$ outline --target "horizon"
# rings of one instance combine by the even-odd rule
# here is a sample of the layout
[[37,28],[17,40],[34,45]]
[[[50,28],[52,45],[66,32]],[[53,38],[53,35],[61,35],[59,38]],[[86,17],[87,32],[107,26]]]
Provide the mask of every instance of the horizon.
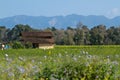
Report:
[[13,17],[19,16],[23,16],[36,17],[42,17],[40,16],[47,17],[53,17],[60,16],[65,17],[71,15],[72,15],[85,16],[85,17],[92,16],[99,16],[97,17],[102,16],[109,19],[113,19],[117,17],[120,17],[119,15],[111,18],[104,15],[86,15],[74,14],[62,15],[56,15],[54,16],[55,15],[51,16],[38,15],[24,15],[20,14],[22,15],[17,15],[9,16],[1,18],[0,19],[8,18]]
[[119,6],[120,1],[117,0],[115,3],[115,0],[109,0],[111,1],[107,0],[106,1],[102,0],[100,1],[94,0],[90,1],[86,0],[76,0],[72,1],[66,0],[62,0],[58,1],[54,0],[49,1],[47,0],[41,1],[43,0],[34,0],[36,1],[30,0],[22,0],[18,1],[14,0],[3,0],[1,1],[0,2],[0,13],[1,11],[0,18],[2,18],[9,17],[19,15],[36,16],[49,16],[47,17],[56,16],[62,16],[60,15],[64,16],[72,14],[74,14],[86,16],[92,15],[101,16],[101,15],[106,17],[109,18],[113,18],[117,16],[120,16],[120,4]]

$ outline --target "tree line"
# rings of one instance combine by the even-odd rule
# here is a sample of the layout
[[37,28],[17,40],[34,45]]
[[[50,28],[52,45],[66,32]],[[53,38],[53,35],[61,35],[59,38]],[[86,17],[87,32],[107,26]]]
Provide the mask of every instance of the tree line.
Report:
[[92,27],[94,28],[89,29],[87,26],[80,23],[78,23],[75,28],[69,27],[66,28],[68,29],[58,29],[54,27],[49,27],[43,30],[35,29],[31,27],[28,25],[19,24],[15,25],[12,29],[9,29],[4,26],[0,26],[0,41],[1,43],[5,42],[7,43],[9,42],[20,41],[21,37],[21,35],[20,37],[21,32],[26,31],[52,31],[52,32],[54,36],[55,44],[60,45],[119,45],[120,43],[120,27],[111,26],[110,28],[106,28],[106,26],[104,25],[99,25]]

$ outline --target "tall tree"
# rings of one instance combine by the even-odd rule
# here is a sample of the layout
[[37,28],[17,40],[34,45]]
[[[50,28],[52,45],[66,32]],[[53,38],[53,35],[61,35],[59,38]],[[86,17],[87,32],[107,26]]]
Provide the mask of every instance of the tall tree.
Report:
[[0,26],[0,42],[7,42],[6,36],[7,38],[7,33],[8,29],[4,26]]
[[87,26],[84,25],[80,22],[77,24],[76,33],[74,37],[75,44],[79,45],[82,44],[88,44],[89,42],[89,28],[88,30]]
[[106,43],[109,44],[120,44],[120,27],[115,28],[113,25],[112,27],[110,27],[107,31],[107,37],[106,40],[107,38]]
[[99,45],[104,44],[104,42],[106,31],[106,26],[102,25],[98,25],[98,26],[92,28],[90,32],[90,36],[91,34],[90,39],[91,44],[95,44]]
[[33,30],[29,25],[25,25],[19,24],[17,26],[16,24],[14,28],[11,28],[13,29],[9,31],[7,35],[8,35],[8,37],[9,41],[20,40],[20,36],[21,32],[26,31],[32,31]]
[[64,30],[58,30],[54,31],[54,37],[55,43],[59,45],[63,45],[65,40],[64,41],[65,34]]
[[74,45],[75,44],[74,39],[75,31],[71,29],[67,29],[65,32],[65,36],[64,39],[66,39],[65,44],[70,45]]
[[90,45],[90,41],[88,40],[90,40],[90,36],[89,29],[88,30],[87,26],[83,25],[82,28],[83,34],[84,44],[88,45],[89,43]]

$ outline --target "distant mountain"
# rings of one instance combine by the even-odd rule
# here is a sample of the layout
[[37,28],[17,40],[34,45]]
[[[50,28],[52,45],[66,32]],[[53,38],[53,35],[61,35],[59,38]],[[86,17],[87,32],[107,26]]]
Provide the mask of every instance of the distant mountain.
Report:
[[103,16],[97,16],[93,15],[85,16],[73,14],[72,15],[62,16],[55,16],[51,17],[41,16],[33,16],[19,15],[11,17],[7,17],[7,18],[0,19],[0,26],[6,26],[7,28],[11,28],[15,26],[17,24],[27,24],[34,28],[41,29],[42,29],[53,26],[59,29],[64,29],[69,26],[74,27],[76,26],[78,22],[80,22],[85,25],[89,27],[87,28],[90,28],[96,26],[100,24],[103,24],[107,26],[107,27],[114,26],[119,26],[120,24],[120,16],[116,17],[112,19],[107,18]]

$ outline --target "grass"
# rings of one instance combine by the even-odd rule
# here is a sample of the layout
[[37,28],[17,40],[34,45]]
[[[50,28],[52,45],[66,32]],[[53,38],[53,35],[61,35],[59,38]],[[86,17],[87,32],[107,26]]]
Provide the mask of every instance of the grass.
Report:
[[48,50],[36,49],[16,49],[0,50],[0,79],[5,80],[38,80],[42,79],[43,80],[48,79],[53,80],[60,79],[64,78],[66,80],[70,80],[72,77],[72,80],[80,80],[89,79],[94,80],[94,79],[98,80],[109,79],[107,80],[119,79],[120,75],[120,57],[120,45],[114,45],[104,46],[106,45],[100,46],[97,45],[93,46],[85,46],[81,45],[83,46],[55,46],[55,48],[53,49]]

